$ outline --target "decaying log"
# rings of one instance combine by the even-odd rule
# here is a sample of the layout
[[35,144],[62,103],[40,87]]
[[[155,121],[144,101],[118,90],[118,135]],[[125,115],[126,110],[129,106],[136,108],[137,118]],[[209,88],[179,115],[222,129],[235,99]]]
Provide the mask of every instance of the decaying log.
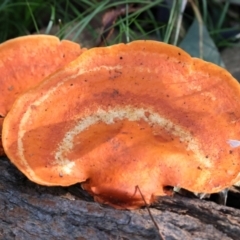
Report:
[[[116,210],[109,207],[100,205],[92,201],[92,199],[82,191],[78,185],[69,188],[53,187],[45,187],[37,185],[27,180],[6,158],[1,158],[0,164],[0,239],[9,240],[13,239],[20,240],[27,239],[36,240],[43,239],[45,240],[70,239],[160,239],[158,231],[154,225],[146,208],[144,209],[130,211]],[[157,204],[150,208],[152,214],[165,240],[193,239],[198,240],[206,239],[208,240],[215,239],[227,240],[240,238],[240,210],[234,208],[217,205],[216,203],[202,200],[188,198],[180,196],[161,198]]]

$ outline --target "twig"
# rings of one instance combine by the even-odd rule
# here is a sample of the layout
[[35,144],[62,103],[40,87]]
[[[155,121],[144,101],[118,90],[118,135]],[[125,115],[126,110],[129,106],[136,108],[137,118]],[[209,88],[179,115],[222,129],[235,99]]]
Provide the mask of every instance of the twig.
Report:
[[165,239],[160,230],[159,227],[156,222],[150,210],[149,206],[146,201],[138,185],[137,184],[136,188],[139,192],[146,206],[148,212],[151,219],[154,224],[154,225],[158,231],[160,240],[165,240]]

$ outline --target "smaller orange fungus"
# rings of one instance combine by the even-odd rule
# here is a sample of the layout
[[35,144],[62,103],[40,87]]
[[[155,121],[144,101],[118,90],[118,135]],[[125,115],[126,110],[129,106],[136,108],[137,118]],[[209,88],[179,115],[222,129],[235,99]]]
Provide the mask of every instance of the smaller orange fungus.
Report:
[[[28,35],[30,36],[19,37],[0,44],[0,70],[1,74],[0,83],[1,87],[0,110],[0,116],[4,118],[11,108],[13,103],[17,97],[25,91],[35,86],[47,76],[54,72],[79,56],[85,49],[81,49],[77,43],[65,40],[61,41],[56,37],[47,35]],[[2,124],[0,122],[0,129],[2,128]]]
[[196,58],[192,58],[180,48],[166,44],[153,41],[136,41],[128,44],[120,44],[109,47],[96,48],[86,51],[74,61],[67,65],[36,87],[28,91],[17,99],[4,122],[3,133],[3,145],[8,157],[30,180],[43,185],[60,185],[65,186],[80,182],[84,188],[99,202],[106,203],[118,208],[137,208],[145,204],[138,189],[140,189],[147,203],[153,202],[156,196],[167,195],[165,186],[175,186],[184,188],[193,192],[211,193],[220,191],[237,181],[240,170],[240,148],[230,146],[228,139],[240,139],[240,88],[238,82],[225,70],[215,65]]

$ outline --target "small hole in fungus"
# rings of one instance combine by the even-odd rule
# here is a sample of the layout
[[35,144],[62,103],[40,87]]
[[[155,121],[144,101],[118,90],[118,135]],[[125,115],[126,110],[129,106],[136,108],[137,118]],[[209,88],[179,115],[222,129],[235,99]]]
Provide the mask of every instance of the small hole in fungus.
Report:
[[171,186],[163,186],[163,191],[167,194],[172,194],[173,190],[173,187]]

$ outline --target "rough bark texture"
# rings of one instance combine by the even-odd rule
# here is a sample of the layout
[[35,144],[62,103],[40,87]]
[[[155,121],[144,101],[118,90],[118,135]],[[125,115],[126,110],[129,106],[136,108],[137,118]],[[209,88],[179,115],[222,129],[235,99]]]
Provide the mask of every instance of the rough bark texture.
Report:
[[[32,239],[30,240],[41,239],[46,240],[67,239],[160,239],[158,231],[150,217],[147,209],[143,209],[131,211],[116,210],[96,203],[76,185],[69,188],[53,187],[50,188],[37,185],[29,181],[6,159],[2,158],[0,162],[0,239],[9,240],[14,239],[19,240]],[[182,239],[186,240],[191,239],[206,239],[210,240],[223,239],[239,239],[240,233],[240,210],[228,207],[220,206],[213,202],[206,201],[178,196],[173,197],[164,197],[150,209],[153,216],[162,234],[166,240]]]

